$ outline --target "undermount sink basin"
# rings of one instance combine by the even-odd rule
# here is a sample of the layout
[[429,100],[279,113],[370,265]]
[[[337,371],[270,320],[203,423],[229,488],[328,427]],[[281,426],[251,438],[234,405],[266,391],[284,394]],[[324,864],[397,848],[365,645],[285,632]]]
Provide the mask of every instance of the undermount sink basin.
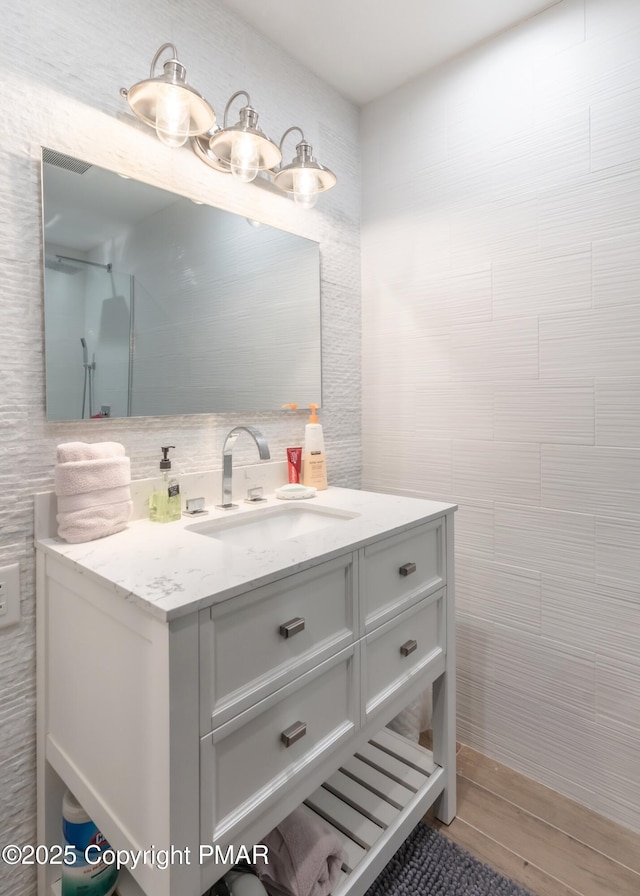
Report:
[[274,507],[256,509],[239,515],[209,520],[187,526],[189,531],[241,547],[261,547],[279,541],[293,538],[356,518],[359,514],[326,507],[302,505],[298,502]]

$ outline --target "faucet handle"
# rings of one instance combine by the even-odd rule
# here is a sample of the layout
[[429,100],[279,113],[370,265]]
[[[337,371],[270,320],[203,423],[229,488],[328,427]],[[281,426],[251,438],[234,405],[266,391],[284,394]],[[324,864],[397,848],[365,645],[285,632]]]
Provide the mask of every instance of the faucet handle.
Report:
[[248,488],[247,492],[247,496],[245,499],[245,503],[257,503],[262,502],[268,500],[263,497],[263,487],[258,486]]

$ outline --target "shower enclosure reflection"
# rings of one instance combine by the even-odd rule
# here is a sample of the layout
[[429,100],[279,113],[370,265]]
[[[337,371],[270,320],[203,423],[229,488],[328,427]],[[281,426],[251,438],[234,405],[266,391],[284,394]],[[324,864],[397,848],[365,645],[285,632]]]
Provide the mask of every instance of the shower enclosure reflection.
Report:
[[106,416],[127,416],[131,415],[132,357],[131,345],[133,334],[134,306],[134,279],[132,275],[114,270],[111,264],[103,264],[58,252],[49,243],[45,259],[45,329],[47,334],[46,355],[47,415],[51,421]]
[[278,410],[285,404],[321,403],[320,252],[317,242],[184,197],[45,148],[42,167],[47,419],[68,420],[94,416],[146,416]]

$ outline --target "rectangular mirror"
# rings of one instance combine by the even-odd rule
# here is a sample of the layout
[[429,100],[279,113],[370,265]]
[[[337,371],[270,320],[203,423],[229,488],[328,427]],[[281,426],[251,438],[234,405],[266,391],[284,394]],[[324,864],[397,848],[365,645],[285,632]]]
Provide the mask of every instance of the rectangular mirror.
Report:
[[288,403],[321,405],[321,345],[319,243],[128,178],[49,149],[42,149],[46,390],[47,419],[68,420],[100,416],[139,416],[275,410]]

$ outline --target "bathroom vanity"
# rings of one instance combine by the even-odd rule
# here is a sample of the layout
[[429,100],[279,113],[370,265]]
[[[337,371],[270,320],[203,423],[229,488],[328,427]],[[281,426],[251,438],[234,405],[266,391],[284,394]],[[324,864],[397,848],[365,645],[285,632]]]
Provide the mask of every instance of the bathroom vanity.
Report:
[[[252,847],[300,803],[339,832],[348,856],[336,895],[363,893],[431,804],[447,824],[455,815],[455,691],[453,545],[454,505],[332,487],[308,501],[270,501],[256,507],[245,504],[227,514],[213,509],[200,521],[186,518],[163,526],[140,519],[115,536],[69,546],[52,533],[38,539],[38,843],[61,843],[61,798],[68,786],[116,850],[174,849],[173,860],[165,871],[147,861],[119,877],[120,896],[199,896],[228,869],[224,862],[241,846]],[[433,753],[385,728],[390,719],[433,683]],[[40,868],[39,896],[56,892],[59,867]]]

